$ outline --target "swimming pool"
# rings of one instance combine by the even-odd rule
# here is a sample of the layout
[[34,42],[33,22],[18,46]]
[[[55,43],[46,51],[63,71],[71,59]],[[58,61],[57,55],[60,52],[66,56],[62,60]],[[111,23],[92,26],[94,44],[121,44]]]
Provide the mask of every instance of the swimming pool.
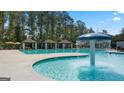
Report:
[[[124,54],[110,54],[104,51],[96,51],[96,65],[95,67],[91,67],[90,64],[89,59],[90,61],[89,56],[83,57],[84,56],[76,57],[63,57],[51,58],[43,60],[37,62],[33,65],[33,69],[39,74],[41,74],[49,78],[54,80],[71,81],[71,80],[76,81],[114,81],[123,81],[124,79]],[[80,50],[77,52],[88,52],[88,50]]]
[[[89,51],[89,49],[85,49],[87,48],[83,49],[43,49],[39,50],[41,49],[37,50],[19,50],[25,54],[43,54],[56,53],[88,53]],[[100,51],[105,51],[103,50],[97,50]]]

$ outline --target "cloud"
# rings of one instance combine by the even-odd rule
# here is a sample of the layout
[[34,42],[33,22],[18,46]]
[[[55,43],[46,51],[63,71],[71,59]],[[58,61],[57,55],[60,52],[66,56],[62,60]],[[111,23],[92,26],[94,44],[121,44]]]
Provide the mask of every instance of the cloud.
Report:
[[124,14],[124,11],[118,11],[119,14]]
[[124,11],[116,11],[118,12],[114,12],[113,15],[116,16],[121,15],[119,14],[124,14]]
[[118,15],[118,11],[117,13],[113,13],[115,16]]
[[114,17],[112,20],[116,22],[116,21],[120,21],[121,19],[121,17]]

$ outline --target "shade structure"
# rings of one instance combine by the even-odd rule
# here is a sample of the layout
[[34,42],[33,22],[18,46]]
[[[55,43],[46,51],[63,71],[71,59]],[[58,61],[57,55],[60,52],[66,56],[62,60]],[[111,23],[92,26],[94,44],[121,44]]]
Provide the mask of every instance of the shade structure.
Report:
[[63,40],[58,43],[60,43],[71,44],[72,42],[67,40]]
[[10,42],[5,42],[5,44],[16,44],[14,42],[8,41]]
[[89,40],[90,42],[90,62],[91,66],[94,66],[95,64],[95,40],[111,40],[111,36],[106,34],[96,33],[88,33],[90,34],[85,34],[78,37],[77,39],[78,41],[82,41]]
[[20,45],[22,43],[18,42],[15,42],[16,45]]
[[77,40],[111,40],[111,36],[106,34],[98,33],[88,33],[90,34],[85,34],[78,37]]
[[45,45],[45,49],[49,48],[48,47],[48,44],[52,45],[53,44],[54,44],[56,49],[57,47],[57,42],[50,39],[48,39],[43,42]]
[[48,39],[43,42],[44,43],[57,43],[55,41]]
[[65,40],[63,40],[58,43],[63,45],[63,49],[64,49],[66,44],[70,44],[72,49],[73,45],[73,43],[71,41]]
[[[37,42],[36,41],[31,39],[32,38],[28,38],[23,41],[22,42],[22,48],[25,49],[26,48],[26,44],[30,44],[33,48],[34,45],[36,50],[37,48]],[[29,46],[28,48],[30,48]]]
[[25,43],[36,43],[36,41],[29,38],[28,38],[25,40],[21,42]]

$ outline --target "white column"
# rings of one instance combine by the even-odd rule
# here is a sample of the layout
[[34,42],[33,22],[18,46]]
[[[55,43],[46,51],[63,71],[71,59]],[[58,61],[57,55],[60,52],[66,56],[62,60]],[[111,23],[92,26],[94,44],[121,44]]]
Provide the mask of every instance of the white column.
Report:
[[55,43],[55,49],[57,49],[57,43]]
[[90,40],[90,62],[91,66],[94,66],[95,64],[95,40]]
[[47,43],[45,43],[45,49],[47,49]]
[[111,40],[109,40],[109,47],[111,50]]
[[35,43],[35,49],[37,49],[37,43]]
[[65,44],[63,42],[63,49],[65,49]]
[[80,42],[78,41],[76,41],[76,48],[79,49]]
[[71,42],[71,48],[73,48],[73,44]]
[[25,43],[22,43],[22,47],[24,51],[25,48]]

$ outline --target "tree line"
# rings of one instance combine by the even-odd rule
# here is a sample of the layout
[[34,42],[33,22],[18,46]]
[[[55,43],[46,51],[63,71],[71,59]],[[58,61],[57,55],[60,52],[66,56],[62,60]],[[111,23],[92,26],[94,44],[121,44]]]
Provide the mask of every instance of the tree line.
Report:
[[94,32],[92,28],[87,28],[85,23],[83,21],[79,20],[75,22],[73,18],[67,13],[69,12],[61,11],[41,11],[43,12],[37,11],[26,11],[28,12],[20,11],[16,11],[2,12],[1,10],[0,15],[0,40],[5,41],[3,42],[8,41],[19,42],[23,41],[26,37],[27,35],[31,35],[33,39],[39,41],[37,42],[41,42],[47,39],[51,39],[57,41],[64,39],[71,40],[69,41],[75,42],[76,37],[82,34]]
[[122,28],[119,34],[116,34],[116,35],[112,37],[112,45],[111,43],[112,47],[112,48],[116,48],[116,42],[118,41],[122,41],[120,40],[124,41],[124,28]]
[[[92,28],[90,28],[86,27],[86,23],[81,20],[76,20],[76,21],[70,16],[68,12],[64,11],[0,11],[0,42],[4,43],[5,42],[9,41],[16,42],[21,42],[26,39],[27,36],[30,36],[39,43],[41,43],[45,40],[50,39],[58,42],[62,40],[66,39],[74,43],[75,43],[76,39],[76,37],[83,34],[95,32]],[[124,31],[118,35],[112,38],[116,41],[116,40],[118,37],[118,36],[123,38],[124,36]],[[103,30],[102,32],[106,34],[107,34],[107,30]]]

